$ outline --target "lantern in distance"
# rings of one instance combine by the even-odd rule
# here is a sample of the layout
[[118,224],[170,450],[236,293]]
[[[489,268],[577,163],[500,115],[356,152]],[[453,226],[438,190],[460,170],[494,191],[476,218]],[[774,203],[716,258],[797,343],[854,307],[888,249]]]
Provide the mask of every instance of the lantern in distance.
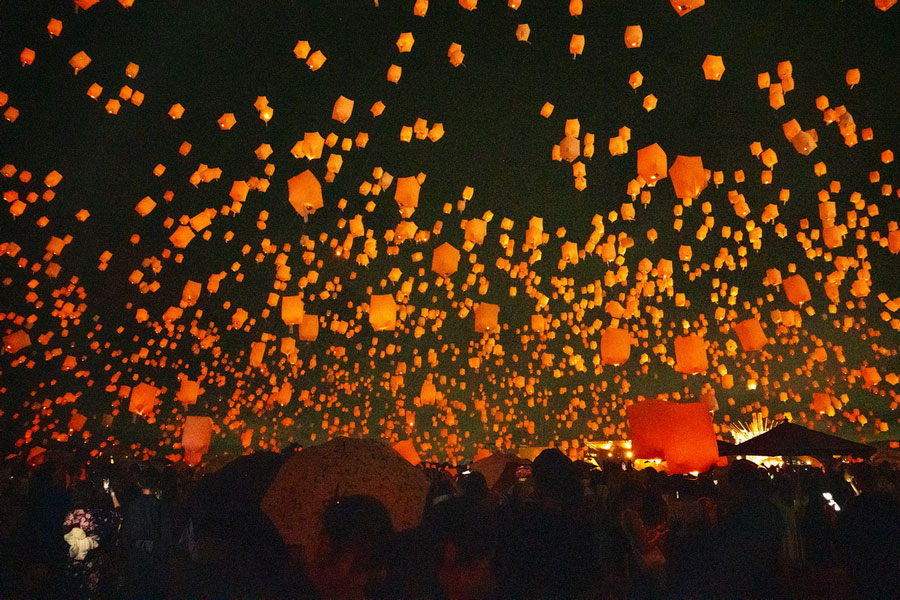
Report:
[[181,301],[184,306],[194,306],[199,298],[202,288],[202,284],[188,279],[183,289]]
[[131,390],[129,405],[129,411],[137,415],[143,416],[150,413],[158,402],[158,397],[160,390],[153,386],[146,383],[140,383]]
[[375,331],[393,330],[396,326],[397,311],[398,307],[394,297],[390,294],[379,295],[375,294],[370,296],[369,309],[369,320],[372,327]]
[[708,185],[709,176],[703,165],[701,156],[682,156],[678,155],[669,170],[668,174],[673,186],[676,196],[680,199],[696,199]]
[[304,314],[299,329],[299,336],[301,340],[308,341],[315,341],[317,338],[319,330],[319,321],[317,315],[308,314]]
[[399,177],[395,187],[395,194],[394,198],[402,212],[405,209],[414,209],[418,207],[419,197],[421,186],[419,182],[415,176]]
[[80,413],[75,412],[72,415],[68,423],[68,429],[71,431],[81,431],[87,420],[86,416]]
[[674,342],[676,358],[675,365],[675,370],[682,373],[689,374],[695,374],[703,372],[708,369],[708,361],[705,340],[701,336],[694,334],[676,337]]
[[637,151],[637,174],[652,187],[659,180],[667,177],[667,156],[659,144],[655,143]]
[[487,303],[480,303],[475,306],[475,331],[478,333],[493,333],[499,330],[498,318],[500,309],[499,305]]
[[201,390],[199,382],[185,378],[181,380],[180,390],[176,394],[176,400],[177,400],[186,406],[196,403]]
[[784,291],[788,299],[791,303],[799,306],[811,300],[811,294],[808,286],[804,278],[800,274],[795,274],[783,280]]
[[629,331],[625,329],[613,327],[609,327],[603,331],[601,335],[600,348],[602,364],[618,366],[624,364],[630,356],[632,339]]
[[336,100],[333,108],[332,119],[344,124],[348,121],[352,114],[354,105],[354,101],[347,98],[342,95]]
[[285,325],[292,325],[299,324],[303,321],[304,315],[304,304],[301,296],[297,295],[295,296],[286,296],[282,297],[281,316]]
[[457,272],[460,258],[460,251],[450,244],[445,242],[439,246],[434,250],[431,268],[432,271],[443,277],[447,277]]
[[25,348],[31,345],[31,339],[27,332],[23,330],[18,330],[3,337],[3,350],[7,353],[16,353]]
[[304,218],[304,222],[308,220],[308,216],[314,214],[317,210],[323,206],[323,197],[321,184],[313,173],[309,169],[295,176],[288,180],[289,201],[298,214]]
[[742,348],[744,352],[752,352],[760,350],[769,342],[758,319],[754,317],[739,322],[734,325],[734,328]]
[[702,69],[707,80],[719,81],[724,73],[725,67],[721,56],[715,55],[707,55],[702,65]]
[[641,47],[643,35],[642,29],[640,25],[632,25],[626,27],[624,35],[624,41],[627,48],[636,48]]
[[211,418],[207,416],[186,416],[182,434],[182,446],[184,450],[185,461],[189,466],[194,466],[199,463],[203,456],[209,449],[213,427],[213,423]]

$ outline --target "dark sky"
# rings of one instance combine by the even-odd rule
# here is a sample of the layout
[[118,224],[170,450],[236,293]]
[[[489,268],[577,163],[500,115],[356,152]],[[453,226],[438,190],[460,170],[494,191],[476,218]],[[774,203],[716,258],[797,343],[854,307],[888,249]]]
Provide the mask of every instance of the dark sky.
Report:
[[[71,2],[6,2],[0,6],[0,90],[20,110],[16,122],[0,121],[0,164],[11,164],[19,171],[1,182],[10,206],[33,191],[40,197],[45,174],[56,169],[63,177],[53,201],[28,202],[24,214],[0,216],[0,240],[23,248],[16,257],[0,256],[3,279],[0,332],[28,328],[33,346],[0,357],[3,450],[9,450],[33,423],[39,431],[32,437],[42,443],[75,410],[87,415],[91,448],[106,436],[155,448],[165,454],[178,439],[184,410],[175,399],[179,375],[202,380],[206,391],[188,414],[211,414],[221,433],[212,448],[235,450],[242,432],[253,429],[253,446],[325,436],[321,421],[340,419],[332,432],[414,438],[423,454],[443,457],[448,434],[458,434],[459,446],[452,451],[469,457],[478,444],[534,444],[621,436],[624,404],[640,397],[678,393],[678,401],[715,390],[718,426],[765,408],[771,418],[788,411],[795,420],[869,440],[895,439],[898,331],[885,321],[886,302],[900,296],[895,256],[873,240],[897,220],[897,163],[881,164],[881,152],[900,140],[900,9],[878,12],[872,2],[715,1],[680,18],[667,1],[586,1],[581,17],[569,16],[567,3],[524,0],[518,10],[482,0],[475,12],[453,2],[431,2],[425,19],[413,15],[413,1],[138,2],[129,10],[107,0],[77,14]],[[672,163],[677,155],[701,156],[707,169],[724,172],[725,184],[708,187],[683,213],[683,229],[672,229],[679,204],[668,179],[655,187],[635,220],[610,222],[609,213],[630,200],[625,187],[636,174],[636,150],[658,142]],[[639,314],[618,324],[630,327],[639,342],[625,367],[594,368],[601,330],[611,324],[607,302],[639,293],[638,262],[674,260],[673,292],[684,293],[691,307],[677,307],[673,297],[643,297]],[[831,314],[822,282],[835,270],[834,260],[809,259],[796,234],[820,229],[817,194],[838,180],[836,224],[850,223],[851,193],[859,192],[866,203],[836,256],[855,257]],[[413,220],[422,231],[444,222],[441,233],[418,245],[408,241],[391,255],[384,234],[400,222],[392,187],[376,198],[358,193],[379,166],[396,177],[427,174]],[[582,250],[602,214],[607,235],[630,235],[636,244],[625,253],[626,284],[605,289],[601,304],[573,310],[571,304],[595,299],[584,287],[604,278],[611,267],[591,253],[559,272],[560,245],[571,240]],[[176,261],[165,220],[228,206],[232,181],[264,176],[265,164],[275,165],[267,193],[252,192],[239,215],[216,215],[206,242],[198,236]],[[298,341],[297,363],[279,352],[280,338],[297,336],[279,318],[279,307],[263,316],[269,294],[297,294],[298,282],[312,268],[320,280],[305,287],[307,311],[322,318],[315,342]],[[495,214],[471,264],[465,251],[451,297],[429,269],[432,250],[443,242],[464,245],[461,220]],[[531,256],[521,248],[530,217],[542,217],[550,239],[530,272],[541,279],[515,280],[497,266],[504,216],[514,221],[512,265]],[[324,182],[331,151],[342,154],[343,166],[333,182],[324,184],[325,207],[304,222],[287,202],[287,179],[309,167]],[[572,165],[550,159],[568,118],[597,138],[593,159],[582,158],[587,172],[587,189],[573,187]],[[393,332],[373,334],[365,313],[370,293],[395,293],[408,278],[416,290],[402,302],[415,311]],[[802,327],[779,327],[771,311],[796,309],[782,290],[762,285],[769,268],[787,277],[793,264],[812,289],[811,314],[801,307]],[[154,424],[127,416],[127,399],[108,431],[100,426],[122,386],[147,381],[162,390]],[[683,378],[664,358],[674,357],[673,336],[699,332],[709,344],[710,370]],[[344,242],[339,219],[362,214],[379,254],[364,268],[355,263],[363,240],[355,240],[350,258],[336,258],[328,244]],[[289,151],[306,131],[354,139],[360,131],[371,139],[365,149],[327,149],[321,160],[295,159]],[[763,353],[728,352],[729,324],[757,315],[772,340]],[[861,129],[873,128],[874,139],[847,148],[836,124],[825,126],[815,98],[825,95],[832,107],[845,106]],[[166,328],[161,315],[179,300],[188,279],[205,284],[211,273],[229,272],[217,293],[204,295]],[[495,302],[507,329],[484,339],[474,332],[472,315],[460,318],[460,302]],[[757,73],[768,72],[777,83],[777,63],[792,62],[795,89],[786,95],[786,106],[774,111]],[[804,129],[816,128],[820,147],[801,157],[783,136],[782,123],[796,118]],[[419,119],[444,124],[443,139],[399,141],[400,128]],[[530,330],[535,293],[551,297],[544,313],[564,322],[541,336]],[[720,234],[723,226],[745,230],[749,219],[764,230],[760,251]],[[773,184],[761,185],[762,166],[748,148],[753,141],[778,155]],[[57,278],[48,277],[43,253],[50,236],[73,237],[54,262],[62,266]],[[145,93],[140,108],[126,102],[114,117],[104,105],[124,84]],[[322,69],[313,72],[291,52],[299,39],[328,56]],[[273,289],[276,255],[291,243],[287,292]],[[701,64],[707,54],[722,55],[726,69],[720,82],[704,80]],[[446,402],[416,407],[423,380],[432,375]],[[632,129],[628,154],[611,158],[606,144],[624,125]],[[345,125],[331,119],[331,107],[340,95],[356,101],[352,118]],[[200,164],[222,168],[220,180],[194,186],[187,181]],[[58,298],[85,305],[78,323],[57,314]],[[246,332],[230,328],[231,314],[240,306],[257,320]],[[813,393],[827,393],[836,408],[833,416],[809,409]],[[743,193],[752,213],[745,220],[734,214],[727,192]],[[160,289],[143,294],[126,280],[136,268]],[[627,25],[641,24],[644,44],[625,49],[623,34]],[[737,261],[744,245],[746,267],[714,269],[723,248]],[[702,243],[695,236],[709,201],[715,226]],[[77,77],[66,61],[82,49],[93,59]],[[863,305],[849,293],[854,279],[872,279]],[[266,95],[275,117],[266,126],[252,105]],[[683,271],[677,248],[692,245],[694,278]],[[446,60],[450,43],[460,43],[466,59],[456,69]],[[140,217],[132,208],[145,195],[159,203],[151,215]],[[266,342],[263,366],[249,366],[251,343]],[[400,54],[394,42],[402,32],[413,32],[413,52]],[[284,408],[269,397],[289,382],[295,392]],[[301,236],[316,239],[314,262],[304,265]],[[570,36],[583,33],[585,52],[576,58],[568,54]],[[860,367],[874,366],[883,381],[862,386]],[[415,337],[415,321],[429,308],[448,313],[423,320],[424,335]],[[34,403],[78,394],[75,403],[53,404],[42,412]],[[844,81],[847,69],[860,68],[862,81],[851,90]],[[462,214],[455,209],[464,187],[476,190]],[[18,57],[25,46],[36,51],[34,64],[22,68]],[[532,31],[529,43],[517,42],[514,30],[526,22]],[[778,204],[776,222],[761,223],[763,207]],[[264,142],[275,150],[267,161],[259,161],[253,151]],[[47,20],[63,20],[62,36],[47,36]],[[404,68],[398,85],[385,80],[390,64]],[[104,87],[99,103],[84,95],[94,81]],[[648,93],[659,97],[658,108],[646,113],[641,102]],[[222,132],[216,120],[227,111],[238,123]],[[179,101],[187,110],[178,122],[165,113]],[[256,262],[265,238],[279,247]],[[632,91],[628,76],[639,69],[644,85]],[[407,363],[402,386],[386,378]],[[368,107],[380,99],[388,108],[374,119]],[[808,357],[821,344],[828,351],[824,363]],[[129,62],[141,65],[136,80],[124,76]],[[106,270],[97,269],[99,255],[114,254]],[[258,229],[259,211],[269,212],[266,230]],[[134,313],[145,307],[151,318],[141,325]],[[548,120],[538,114],[543,104],[555,104]],[[715,308],[735,309],[721,324]],[[738,288],[734,306],[726,305],[727,290]],[[813,174],[813,164],[827,164],[827,176]],[[792,192],[786,205],[777,201],[782,187]],[[403,278],[379,286],[398,267]],[[729,389],[717,369],[724,369],[735,381]],[[328,329],[343,322],[351,337]],[[81,208],[92,215],[83,223],[74,217]],[[183,142],[193,144],[187,157],[177,152]],[[653,245],[645,233],[653,227],[660,238]],[[15,316],[36,315],[29,328]],[[664,311],[658,325],[651,324],[653,310]],[[157,163],[167,168],[160,178],[151,173]],[[735,183],[734,171],[744,170],[746,182]],[[66,355],[78,366],[63,371]]]

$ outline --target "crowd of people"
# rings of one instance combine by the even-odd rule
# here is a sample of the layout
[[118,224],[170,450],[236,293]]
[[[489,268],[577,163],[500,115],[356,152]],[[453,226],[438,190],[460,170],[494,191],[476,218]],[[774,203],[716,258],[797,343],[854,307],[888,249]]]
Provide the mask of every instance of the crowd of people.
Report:
[[335,497],[324,511],[321,546],[303,553],[285,544],[257,505],[210,509],[192,497],[200,474],[186,469],[138,464],[103,469],[50,460],[35,469],[15,460],[4,463],[0,493],[0,598],[318,598],[351,599],[736,598],[900,598],[900,472],[887,463],[835,463],[826,470],[796,465],[765,469],[742,459],[698,476],[677,476],[610,462],[595,470],[550,448],[536,458],[529,473],[522,473],[508,486],[490,488],[481,472],[435,466],[425,468],[431,484],[420,525],[396,532],[386,507],[370,496]]

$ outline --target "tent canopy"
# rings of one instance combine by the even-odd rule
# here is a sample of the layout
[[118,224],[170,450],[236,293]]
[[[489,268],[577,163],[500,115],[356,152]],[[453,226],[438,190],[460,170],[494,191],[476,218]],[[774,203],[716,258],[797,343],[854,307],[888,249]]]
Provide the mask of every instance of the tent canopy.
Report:
[[863,457],[871,456],[875,451],[873,447],[810,429],[788,422],[784,422],[765,433],[737,445],[734,450],[734,454],[749,456],[818,456],[849,455]]

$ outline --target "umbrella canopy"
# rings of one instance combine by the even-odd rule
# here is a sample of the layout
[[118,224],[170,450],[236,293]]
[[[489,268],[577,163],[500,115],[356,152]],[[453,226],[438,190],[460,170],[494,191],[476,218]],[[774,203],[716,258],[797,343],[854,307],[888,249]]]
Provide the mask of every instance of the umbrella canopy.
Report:
[[262,500],[262,507],[279,531],[287,545],[301,545],[306,549],[314,549],[322,531],[322,519],[328,503],[335,497],[362,494],[372,496],[384,504],[391,516],[395,529],[402,530],[415,526],[421,521],[428,487],[428,480],[424,473],[414,467],[389,446],[378,440],[341,437],[303,451],[284,463]]
[[864,457],[870,457],[876,450],[870,446],[854,442],[835,436],[813,430],[788,422],[784,422],[765,433],[755,437],[736,446],[734,453],[747,456],[817,456],[850,455]]
[[485,478],[488,488],[494,489],[509,464],[518,465],[528,462],[515,456],[506,454],[499,452],[495,452],[489,456],[474,462],[471,467],[471,470],[481,473]]

